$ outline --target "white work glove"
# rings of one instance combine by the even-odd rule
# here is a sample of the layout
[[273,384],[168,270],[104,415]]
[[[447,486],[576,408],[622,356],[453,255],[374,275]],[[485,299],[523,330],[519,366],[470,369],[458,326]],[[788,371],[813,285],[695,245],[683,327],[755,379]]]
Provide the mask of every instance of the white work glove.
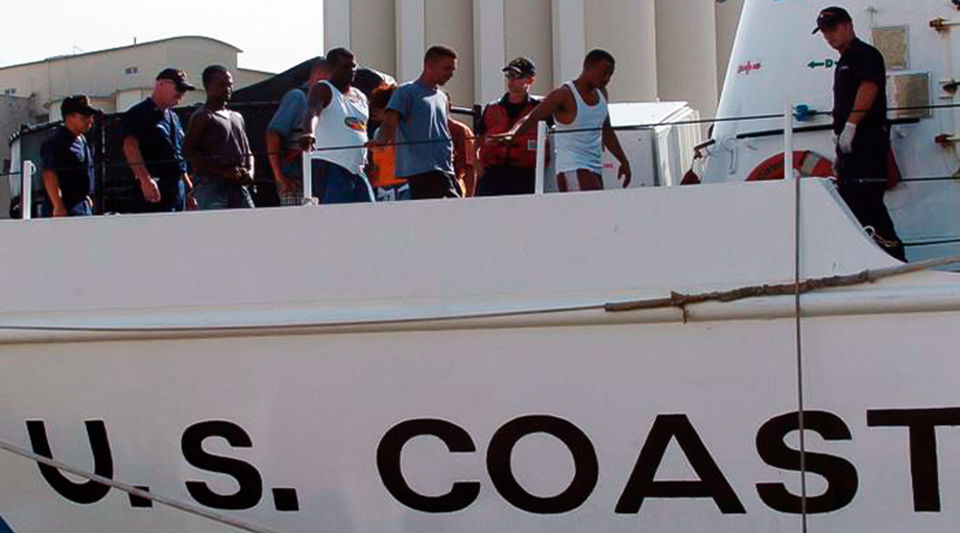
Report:
[[841,153],[848,154],[852,153],[853,149],[853,142],[855,137],[857,125],[847,122],[843,130],[838,138],[837,143]]

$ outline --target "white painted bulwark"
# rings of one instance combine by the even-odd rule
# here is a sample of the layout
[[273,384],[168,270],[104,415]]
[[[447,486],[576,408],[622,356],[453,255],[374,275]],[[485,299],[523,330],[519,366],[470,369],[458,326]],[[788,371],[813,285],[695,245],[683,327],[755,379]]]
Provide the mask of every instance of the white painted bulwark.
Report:
[[584,0],[552,0],[551,9],[553,52],[553,63],[554,85],[558,86],[565,81],[575,79],[581,72],[583,58],[586,52],[585,15]]
[[479,36],[474,45],[475,81],[475,94],[480,102],[488,102],[501,95],[504,87],[503,76],[501,70],[505,62],[505,0],[473,0],[473,11],[474,35]]
[[338,47],[343,47],[350,48],[351,44],[351,0],[324,0],[324,34],[325,48],[327,50]]
[[[798,531],[798,515],[776,507],[785,492],[797,501],[799,468],[779,458],[796,455],[797,361],[793,295],[618,313],[606,312],[605,303],[793,280],[794,183],[779,182],[479,199],[0,222],[0,290],[5,304],[0,313],[0,440],[39,453],[45,441],[57,460],[233,517],[285,532],[346,531],[361,533],[516,531],[600,531],[614,533],[645,531]],[[931,431],[941,444],[920,450],[939,459],[943,509],[917,509],[908,424],[889,428],[892,417],[945,426],[957,425],[955,326],[960,318],[960,282],[954,273],[917,274],[802,296],[808,450],[833,458],[807,473],[811,487],[835,487],[830,512],[815,516],[824,531],[953,533],[958,515],[947,499],[958,477],[951,429]],[[0,451],[2,519],[15,531],[91,531],[109,533],[224,532],[224,527],[166,509],[135,507],[122,492],[82,488],[31,461]],[[806,277],[846,274],[894,265],[855,225],[828,182],[802,179],[801,259]],[[644,493],[643,481],[694,483],[696,491]],[[149,253],[132,253],[131,242],[149,246]],[[459,486],[458,498],[434,500]],[[382,228],[406,228],[402,238]]]
[[423,56],[425,52],[425,23],[424,0],[396,0],[395,9],[397,33],[396,51],[397,57],[397,68],[396,77],[400,82],[412,80],[419,76],[423,65]]

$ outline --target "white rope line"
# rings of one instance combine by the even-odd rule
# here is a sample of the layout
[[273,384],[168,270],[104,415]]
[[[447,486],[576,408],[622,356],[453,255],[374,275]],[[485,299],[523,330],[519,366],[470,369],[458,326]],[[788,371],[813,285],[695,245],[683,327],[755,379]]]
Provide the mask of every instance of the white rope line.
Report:
[[79,476],[99,484],[114,488],[136,497],[148,500],[194,515],[227,525],[251,533],[282,533],[273,529],[213,512],[198,506],[141,490],[131,485],[110,479],[37,454],[8,442],[0,440],[0,449],[21,457]]
[[[99,325],[82,326],[66,325],[43,325],[0,323],[0,330],[17,331],[102,333],[160,333],[223,332],[257,330],[291,330],[322,327],[358,327],[387,326],[504,318],[592,311],[604,311],[608,313],[618,313],[653,309],[676,308],[683,310],[690,305],[711,302],[728,303],[751,298],[782,296],[794,296],[797,284],[792,281],[784,284],[769,284],[751,285],[729,290],[698,293],[672,292],[669,297],[590,304],[485,312],[472,312],[411,318],[395,318],[274,324],[200,325],[192,326],[136,326],[132,327]],[[945,258],[862,271],[850,274],[807,279],[800,282],[800,290],[803,294],[824,289],[860,285],[875,282],[879,280],[960,263],[960,255]]]

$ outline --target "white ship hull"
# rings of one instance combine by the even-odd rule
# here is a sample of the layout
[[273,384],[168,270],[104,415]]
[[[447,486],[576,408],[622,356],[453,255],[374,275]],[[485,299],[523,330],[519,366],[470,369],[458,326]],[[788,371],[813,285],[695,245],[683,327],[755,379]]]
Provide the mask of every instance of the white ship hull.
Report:
[[[331,531],[800,531],[800,467],[797,462],[798,360],[794,298],[784,296],[619,313],[604,311],[604,303],[794,281],[794,183],[770,184],[733,184],[453,202],[432,202],[0,223],[0,293],[7,304],[0,316],[0,439],[41,454],[45,439],[55,459],[207,509],[286,532]],[[954,425],[959,425],[954,333],[960,317],[960,280],[951,273],[926,272],[802,296],[802,348],[810,531],[954,531],[960,509],[960,465]],[[15,533],[61,531],[127,532],[229,531],[229,527],[165,508],[136,506],[123,491],[76,488],[19,456],[0,452],[0,516]],[[802,278],[816,278],[895,265],[856,226],[827,183],[811,180],[802,185],[800,259]]]

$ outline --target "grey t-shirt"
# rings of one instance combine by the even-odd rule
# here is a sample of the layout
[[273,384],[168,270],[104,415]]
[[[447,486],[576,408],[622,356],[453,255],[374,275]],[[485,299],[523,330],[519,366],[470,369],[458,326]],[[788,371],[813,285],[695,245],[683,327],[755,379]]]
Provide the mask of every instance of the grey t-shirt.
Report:
[[434,140],[434,142],[398,145],[396,155],[396,176],[403,177],[438,171],[450,175],[454,174],[453,163],[453,147],[448,124],[448,102],[446,94],[441,90],[428,87],[415,80],[399,85],[386,107],[399,113],[399,122],[396,139],[398,143]]
[[[205,129],[201,133],[196,147],[197,153],[193,156],[208,158],[225,167],[239,167],[250,168],[248,159],[251,154],[249,142],[245,132],[245,125],[243,117],[238,112],[228,109],[214,111],[203,105],[191,116],[190,123],[202,115],[207,115],[210,119]],[[204,176],[202,172],[198,171],[199,177],[210,179],[221,179],[218,177]]]

